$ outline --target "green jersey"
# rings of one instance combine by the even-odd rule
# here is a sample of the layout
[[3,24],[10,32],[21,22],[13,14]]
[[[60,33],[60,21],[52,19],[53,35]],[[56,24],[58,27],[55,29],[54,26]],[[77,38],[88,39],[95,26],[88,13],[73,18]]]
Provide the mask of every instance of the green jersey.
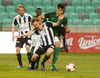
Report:
[[[46,19],[42,19],[42,21],[43,23],[47,21]],[[39,17],[37,16],[33,16],[37,18]]]
[[[67,18],[65,16],[61,21],[60,25],[56,27],[53,27],[54,36],[58,36],[58,31],[61,26],[61,25],[66,26],[67,26],[68,22]],[[53,12],[45,14],[45,18],[49,20],[47,21],[57,22],[58,20],[58,16],[57,18],[56,12]]]

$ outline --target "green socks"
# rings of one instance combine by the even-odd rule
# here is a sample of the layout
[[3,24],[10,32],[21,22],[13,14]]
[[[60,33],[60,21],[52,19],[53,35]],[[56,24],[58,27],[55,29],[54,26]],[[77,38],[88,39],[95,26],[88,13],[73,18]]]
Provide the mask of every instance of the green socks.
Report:
[[32,47],[31,50],[31,57],[32,59],[34,49]]
[[39,61],[41,56],[39,56],[36,61],[36,65],[39,65]]
[[51,66],[55,66],[54,65],[56,62],[57,61],[60,49],[60,47],[56,47],[58,48],[55,48],[55,54],[54,52],[52,64]]

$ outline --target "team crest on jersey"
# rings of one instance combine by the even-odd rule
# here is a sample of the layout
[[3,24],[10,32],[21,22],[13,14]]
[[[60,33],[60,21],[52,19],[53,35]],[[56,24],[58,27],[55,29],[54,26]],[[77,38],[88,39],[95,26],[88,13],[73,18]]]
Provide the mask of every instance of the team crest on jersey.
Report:
[[63,23],[61,26],[62,27],[64,27]]
[[29,18],[29,16],[25,16],[25,18]]

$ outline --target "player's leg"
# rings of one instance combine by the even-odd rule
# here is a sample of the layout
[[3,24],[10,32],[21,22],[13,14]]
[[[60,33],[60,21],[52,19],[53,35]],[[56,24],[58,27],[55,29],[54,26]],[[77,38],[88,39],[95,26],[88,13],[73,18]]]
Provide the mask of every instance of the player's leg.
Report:
[[36,61],[35,70],[38,70],[39,66],[39,63],[41,56],[39,56]]
[[[38,70],[39,65],[39,61],[41,56],[40,55],[37,59],[35,67],[35,70]],[[31,51],[31,59],[32,57],[35,52],[34,48],[32,46]],[[36,47],[35,48],[36,50]]]
[[29,67],[31,67],[31,56],[30,45],[26,45],[27,55],[29,62]]
[[37,45],[39,41],[40,37],[39,35],[32,35],[31,37],[31,41],[30,39],[29,42],[31,45],[32,46],[31,51],[31,58],[33,56],[34,50],[34,49]]
[[31,67],[30,67],[25,70],[34,70],[34,68],[36,61],[39,56],[38,54],[34,53],[33,57],[32,55],[31,63]]
[[[48,59],[48,62],[51,63],[52,62],[51,59]],[[48,51],[44,52],[47,53],[47,52]]]
[[26,40],[25,38],[23,42],[27,45],[26,46],[27,55],[29,62],[29,67],[31,67],[31,54],[30,45],[28,41],[29,40],[31,39],[26,38]]
[[39,56],[39,55],[35,53],[32,58],[31,61],[32,61],[31,65],[32,63],[32,68],[33,70],[37,59]]
[[[40,58],[42,56],[39,56],[36,61],[35,70],[38,70]],[[34,54],[39,47],[39,44],[37,44],[34,49]]]
[[63,36],[63,40],[64,50],[65,48],[65,36]]
[[[36,42],[37,42],[34,49],[34,54],[36,51],[39,47],[41,43],[41,40],[39,35],[37,36],[35,37],[37,37]],[[38,70],[39,64],[39,62],[41,57],[40,55],[37,59],[35,67],[35,70]]]
[[23,68],[21,57],[20,49],[22,49],[20,47],[16,47],[17,57],[17,58],[19,65],[16,67],[14,68]]
[[31,67],[30,67],[25,70],[33,70],[36,62],[37,58],[44,53],[44,52],[43,48],[39,47],[36,51],[32,57],[31,62]]
[[31,58],[32,58],[34,50],[34,47],[31,47]]
[[60,49],[60,43],[58,37],[56,37],[55,40],[55,51],[53,57],[52,63],[51,66],[51,70],[57,70],[54,65],[55,65],[56,61],[57,61]]
[[20,52],[21,48],[23,48],[23,44],[24,44],[21,40],[23,39],[19,38],[18,38],[16,42],[16,52],[17,58],[19,65],[16,67],[14,68],[23,68],[21,57],[21,53]]
[[[35,70],[38,70],[39,63],[40,57],[40,55],[37,59],[35,67]],[[32,57],[36,50],[35,51],[36,47],[34,49],[32,46],[31,51],[31,59]]]
[[45,69],[45,65],[44,67],[45,62],[49,59],[54,50],[53,48],[48,48],[47,53],[44,58],[42,62],[41,63],[41,70],[44,71]]

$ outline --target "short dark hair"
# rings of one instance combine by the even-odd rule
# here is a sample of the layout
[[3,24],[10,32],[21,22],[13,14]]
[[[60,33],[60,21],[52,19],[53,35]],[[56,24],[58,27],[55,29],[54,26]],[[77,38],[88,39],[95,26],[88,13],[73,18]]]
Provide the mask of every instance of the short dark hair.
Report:
[[60,3],[61,4],[58,4],[57,8],[60,8],[65,9],[64,5]]
[[31,24],[35,22],[36,20],[38,22],[39,21],[38,18],[35,17],[31,19]]
[[37,8],[36,11],[39,10],[41,10],[41,8]]

